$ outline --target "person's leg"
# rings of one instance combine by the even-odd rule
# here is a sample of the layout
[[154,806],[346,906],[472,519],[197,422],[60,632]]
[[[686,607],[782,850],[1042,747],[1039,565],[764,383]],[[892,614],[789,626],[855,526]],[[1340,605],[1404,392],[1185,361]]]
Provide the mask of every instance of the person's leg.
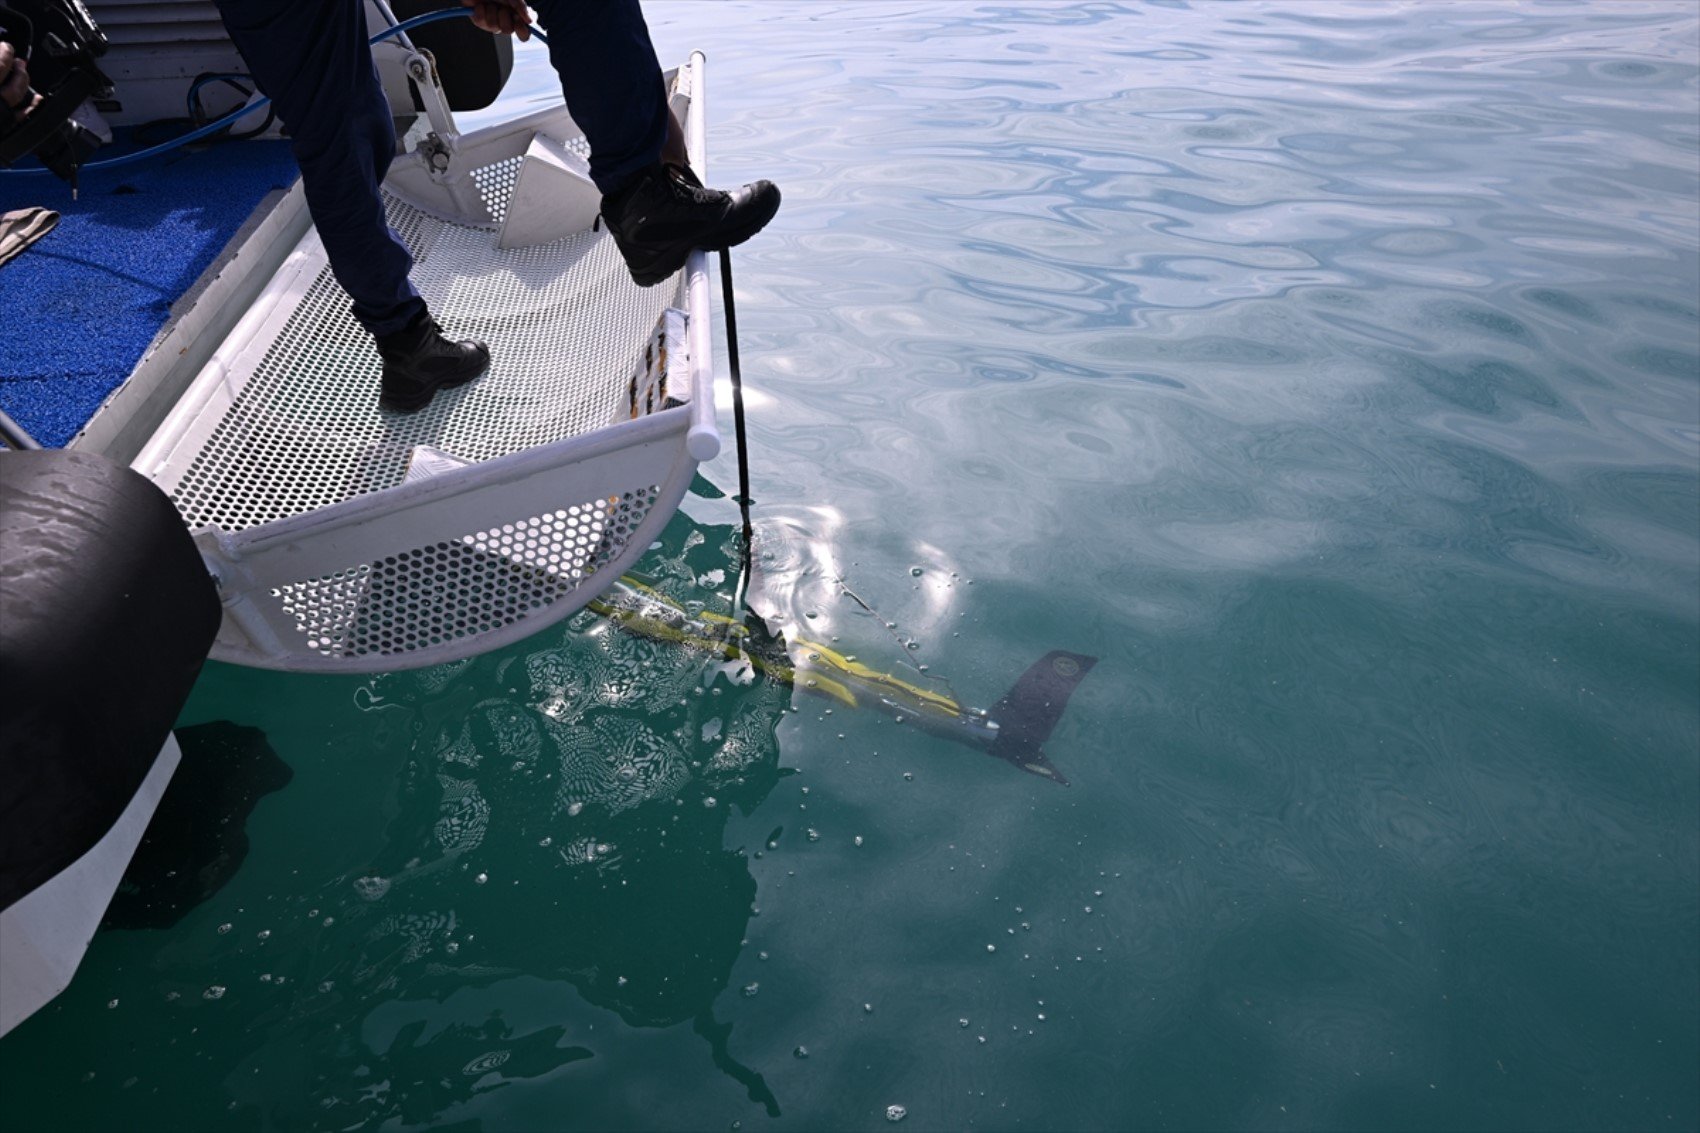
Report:
[[377,188],[394,152],[393,127],[368,45],[363,4],[346,0],[217,0],[226,27],[260,89],[272,98],[273,106],[290,135],[292,149],[302,172],[307,203],[337,279],[351,296],[356,317],[373,335],[385,335],[405,328],[422,314],[425,305],[407,277],[412,257],[388,227]]
[[693,250],[723,248],[741,243],[760,230],[777,211],[781,194],[769,181],[759,181],[728,193],[703,187],[681,160],[682,144],[669,112],[662,74],[637,0],[533,0],[541,24],[549,34],[550,59],[560,77],[568,109],[590,145],[590,173],[603,196],[602,214],[635,282],[648,287],[673,277]]
[[538,21],[549,34],[548,49],[569,110],[590,145],[590,168],[593,181],[605,195],[617,191],[641,170],[660,161],[668,129],[668,112],[662,74],[638,0],[535,0]]
[[466,382],[488,367],[488,351],[479,343],[449,341],[442,336],[408,277],[412,262],[406,247],[387,225],[379,187],[395,153],[394,127],[369,46],[363,4],[357,0],[216,0],[225,25],[260,89],[272,98],[277,115],[289,132],[310,212],[336,279],[351,297],[354,316],[374,336],[384,364],[380,404],[405,411],[424,406],[436,389]]

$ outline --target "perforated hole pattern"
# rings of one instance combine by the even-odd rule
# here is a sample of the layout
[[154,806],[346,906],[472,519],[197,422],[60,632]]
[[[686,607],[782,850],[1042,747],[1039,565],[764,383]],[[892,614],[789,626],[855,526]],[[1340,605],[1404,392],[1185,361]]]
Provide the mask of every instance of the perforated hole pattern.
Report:
[[587,502],[453,540],[439,541],[271,591],[286,614],[293,617],[310,650],[323,656],[395,655],[419,651],[506,627],[563,598],[617,557],[655,502],[659,488],[653,486],[604,500]]
[[[386,196],[389,223],[415,257],[412,278],[447,334],[486,340],[494,356],[490,372],[468,386],[438,393],[428,408],[407,416],[377,410],[380,363],[369,337],[352,317],[348,298],[323,264],[305,295],[247,374],[234,374],[242,391],[175,485],[173,497],[188,522],[236,532],[401,483],[413,446],[426,444],[470,461],[486,460],[623,421],[630,372],[662,309],[681,300],[682,285],[637,289],[607,235],[586,233],[540,247],[501,251],[494,230],[452,224]],[[432,533],[424,544],[276,588],[270,596],[301,633],[307,651],[324,657],[412,654],[507,627],[566,597],[619,556],[656,500],[660,486],[649,485],[469,534]],[[492,213],[501,217],[522,159],[514,158],[473,173]]]
[[[389,223],[414,254],[413,280],[448,336],[487,341],[493,357],[489,373],[464,387],[439,392],[427,408],[411,415],[377,410],[381,364],[370,338],[350,313],[348,297],[325,266],[249,374],[235,373],[242,391],[174,486],[172,497],[189,524],[242,530],[402,483],[412,447],[424,443],[474,463],[596,430],[620,419],[632,368],[663,308],[679,302],[682,283],[647,289],[635,287],[607,233],[582,233],[551,244],[504,251],[495,247],[496,231],[448,223],[387,196]],[[484,186],[492,207],[505,202],[512,175]]]
[[500,225],[505,213],[507,203],[517,183],[519,170],[523,163],[523,154],[512,158],[475,169],[472,176],[494,221]]
[[[524,154],[474,169],[472,176],[494,221],[499,225],[504,217],[507,204],[516,185]],[[575,137],[563,143],[565,148],[588,160],[590,153],[589,144],[581,137]]]

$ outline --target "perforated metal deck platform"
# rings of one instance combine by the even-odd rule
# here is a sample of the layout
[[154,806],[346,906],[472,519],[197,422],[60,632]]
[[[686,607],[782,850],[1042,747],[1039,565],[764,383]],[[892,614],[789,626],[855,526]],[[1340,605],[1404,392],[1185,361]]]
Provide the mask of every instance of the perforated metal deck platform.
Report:
[[[541,247],[500,251],[493,231],[444,222],[389,196],[389,222],[414,254],[413,280],[447,335],[485,340],[493,355],[489,372],[469,385],[439,392],[426,409],[406,416],[377,409],[380,361],[323,257],[316,235],[308,237],[297,272],[309,281],[298,299],[282,302],[229,375],[241,392],[220,411],[171,492],[188,523],[238,531],[402,483],[414,446],[427,445],[475,463],[612,425],[627,393],[632,365],[663,309],[679,303],[679,285],[637,288],[606,233],[587,233]],[[498,216],[507,186],[496,182],[487,199]]]
[[[413,280],[447,335],[487,341],[493,358],[488,373],[466,386],[438,392],[428,407],[411,415],[378,409],[380,362],[310,230],[135,463],[169,493],[192,528],[224,594],[227,617],[213,656],[277,669],[368,670],[414,667],[478,653],[535,631],[581,607],[632,563],[675,509],[696,466],[718,446],[714,431],[706,262],[700,253],[674,281],[644,290],[632,282],[607,232],[579,232],[542,245],[502,250],[497,237],[528,144],[535,133],[584,149],[571,120],[560,110],[459,139],[460,182],[440,192],[416,170],[385,192],[389,221],[414,255]],[[687,312],[688,341],[671,342],[671,399],[656,412],[632,414],[634,378],[669,307]],[[702,124],[699,55],[678,74],[674,104],[700,163]],[[422,456],[437,474],[408,476]]]

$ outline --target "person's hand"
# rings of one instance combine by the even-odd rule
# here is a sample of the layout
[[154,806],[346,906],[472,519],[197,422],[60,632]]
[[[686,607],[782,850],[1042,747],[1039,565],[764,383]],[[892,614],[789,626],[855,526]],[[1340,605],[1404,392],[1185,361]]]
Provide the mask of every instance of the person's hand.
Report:
[[514,34],[523,42],[530,38],[530,27],[531,13],[523,0],[461,0],[463,5],[472,9],[471,19],[476,26],[493,34]]
[[0,40],[0,98],[21,117],[35,107],[40,101],[40,95],[32,95],[25,60],[17,58],[12,43]]

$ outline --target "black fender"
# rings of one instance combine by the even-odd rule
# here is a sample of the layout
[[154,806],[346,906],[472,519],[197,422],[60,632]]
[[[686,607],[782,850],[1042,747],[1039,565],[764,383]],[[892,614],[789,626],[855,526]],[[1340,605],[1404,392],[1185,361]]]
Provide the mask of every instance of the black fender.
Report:
[[126,807],[158,755],[203,665],[223,615],[216,588],[175,507],[158,487],[130,469],[93,454],[48,450],[0,452],[0,909],[4,909],[79,858],[104,836]]

